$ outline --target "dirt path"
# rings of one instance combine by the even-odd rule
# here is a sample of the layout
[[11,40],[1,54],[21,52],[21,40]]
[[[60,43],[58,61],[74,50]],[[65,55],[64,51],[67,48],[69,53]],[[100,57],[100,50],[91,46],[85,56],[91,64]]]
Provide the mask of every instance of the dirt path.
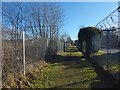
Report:
[[77,47],[72,47],[67,51],[69,52],[66,52],[62,53],[55,57],[55,59],[50,61],[50,66],[48,68],[47,72],[50,73],[51,81],[50,86],[48,87],[57,88],[111,88],[112,86],[105,78],[100,75],[99,71],[96,71],[96,70],[89,61],[82,57],[82,53],[78,52],[76,48]]

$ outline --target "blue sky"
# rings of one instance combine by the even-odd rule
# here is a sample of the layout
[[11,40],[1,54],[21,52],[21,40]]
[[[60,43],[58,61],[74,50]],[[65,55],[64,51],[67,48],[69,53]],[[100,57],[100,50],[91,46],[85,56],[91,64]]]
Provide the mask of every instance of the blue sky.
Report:
[[63,34],[65,32],[69,34],[73,40],[77,39],[77,35],[79,30],[81,26],[95,26],[99,21],[103,19],[109,14],[117,8],[118,4],[117,2],[74,2],[76,3],[71,2],[68,2],[64,3],[56,3],[62,6],[61,7],[64,9],[65,18],[64,23],[64,25],[62,29]]
[[54,3],[57,4],[61,6],[62,9],[63,7],[65,17],[64,22],[64,24],[62,28],[61,29],[61,33],[65,33],[69,34],[72,39],[73,40],[77,39],[77,35],[80,28],[80,27],[85,26],[95,26],[100,20],[104,19],[107,15],[113,11],[118,7],[118,3],[116,2],[58,2]]

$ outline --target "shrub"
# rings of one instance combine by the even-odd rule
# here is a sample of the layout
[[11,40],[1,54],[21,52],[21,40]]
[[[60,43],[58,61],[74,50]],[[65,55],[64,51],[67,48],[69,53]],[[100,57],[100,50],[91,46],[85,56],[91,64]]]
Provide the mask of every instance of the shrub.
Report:
[[[101,32],[98,28],[92,27],[84,27],[86,28],[81,28],[78,33],[78,41],[80,44],[79,43],[80,47],[79,49],[84,55],[89,56],[91,54],[92,50],[92,40],[94,39],[91,39],[97,35],[100,35],[101,33]],[[85,43],[85,52],[84,49],[83,47],[84,47],[83,43]]]

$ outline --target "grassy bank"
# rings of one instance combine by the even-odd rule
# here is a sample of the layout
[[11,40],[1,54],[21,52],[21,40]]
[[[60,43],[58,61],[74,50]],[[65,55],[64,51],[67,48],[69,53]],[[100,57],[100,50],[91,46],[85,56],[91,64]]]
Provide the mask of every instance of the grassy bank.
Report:
[[102,88],[108,87],[108,86],[104,80],[101,80],[100,76],[96,73],[94,69],[89,62],[89,61],[82,57],[82,53],[76,50],[78,49],[74,46],[71,46],[67,52],[62,52],[57,55],[54,59],[48,60],[47,64],[43,65],[45,67],[40,67],[42,66],[38,63],[35,64],[28,67],[28,70],[26,76],[25,76],[18,74],[17,81],[13,80],[15,79],[10,78],[9,82],[5,87],[9,88],[13,87],[14,88],[18,87],[23,88],[96,88],[94,87],[100,88],[104,87]]
[[[108,67],[110,73],[112,73],[113,75],[116,75],[119,72],[120,68],[119,65],[120,65],[119,60],[120,60],[119,53],[110,53],[108,54],[103,51],[99,50],[99,52],[95,53],[90,56],[93,57],[94,59],[100,66],[103,67],[104,69],[107,70]],[[109,66],[107,67],[107,66]]]

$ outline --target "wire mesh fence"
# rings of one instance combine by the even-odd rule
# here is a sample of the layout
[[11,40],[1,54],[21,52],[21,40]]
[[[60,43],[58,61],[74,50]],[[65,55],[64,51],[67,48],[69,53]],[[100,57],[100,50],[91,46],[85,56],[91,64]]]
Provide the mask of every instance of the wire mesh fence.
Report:
[[111,13],[104,19],[97,23],[96,27],[100,29],[102,33],[101,36],[100,44],[100,48],[99,53],[97,53],[94,60],[102,67],[110,73],[117,79],[120,80],[120,73],[119,75],[120,71],[120,43],[119,24],[120,23],[119,20],[119,13],[118,9],[120,8],[118,8]]
[[101,36],[100,41],[100,45],[99,52],[95,54],[94,60],[102,67],[109,72],[116,78],[118,78],[119,67],[119,63],[120,57],[119,58],[120,52],[119,54],[120,50],[119,47],[118,43],[119,45],[118,41],[118,37],[113,34],[109,34],[109,35],[106,33],[107,34],[103,33],[105,34]]
[[[59,41],[61,40],[55,39],[50,39],[43,37],[35,39],[33,39],[33,37],[30,39],[26,39],[25,42],[25,62],[26,60],[25,67],[26,67],[30,64],[32,64],[41,60],[46,60],[44,59],[49,58],[55,55],[57,55],[58,52],[64,51],[64,48],[69,48],[67,44],[66,47],[64,47],[64,42]],[[3,70],[2,77],[4,84],[7,84],[8,74],[11,73],[15,76],[13,77],[17,77],[18,72],[19,73],[23,73],[24,72],[23,59],[23,39],[15,40],[10,39],[12,38],[7,39],[3,38],[2,47],[3,45],[3,60],[2,58],[3,64]]]
[[[41,61],[51,57],[55,55],[57,55],[57,53],[64,50],[67,46],[65,48],[64,43],[64,42],[59,39],[58,37],[60,37],[59,33],[62,26],[64,15],[63,16],[63,11],[61,7],[57,5],[41,3],[36,2],[36,3],[27,3],[20,2],[10,3],[4,2],[2,6],[3,6],[2,9],[2,41],[3,41],[2,46],[3,51],[2,53],[3,57],[2,61],[3,65],[3,70],[2,68],[3,73],[2,74],[3,84],[9,85],[6,83],[11,80],[8,79],[8,76],[9,78],[8,74],[12,73],[15,78],[13,78],[13,80],[18,76],[16,75],[20,73],[24,74],[23,73],[29,64],[33,65],[35,61],[36,62]],[[24,35],[23,33],[24,31],[25,33]],[[25,38],[23,38],[24,36],[25,35]],[[26,72],[27,74],[27,69]]]

